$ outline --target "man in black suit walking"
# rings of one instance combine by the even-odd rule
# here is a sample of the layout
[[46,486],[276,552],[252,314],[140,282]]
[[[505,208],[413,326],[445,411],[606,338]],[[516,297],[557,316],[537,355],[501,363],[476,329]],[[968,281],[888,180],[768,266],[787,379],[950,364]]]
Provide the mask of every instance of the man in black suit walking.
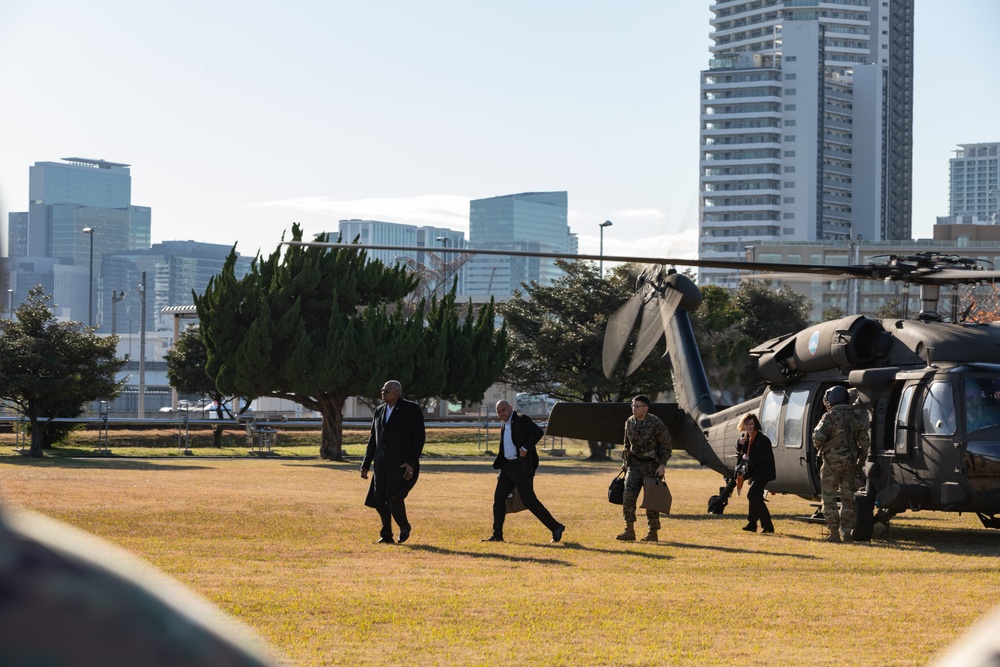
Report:
[[399,526],[399,543],[405,542],[410,535],[411,527],[406,515],[405,498],[416,482],[419,472],[419,461],[425,441],[425,432],[423,414],[419,404],[402,399],[400,382],[389,379],[380,391],[385,402],[375,410],[365,457],[360,470],[362,479],[367,479],[370,467],[375,467],[365,504],[376,509],[381,519],[382,526],[378,543],[393,544],[392,518]]
[[501,399],[496,406],[496,412],[502,423],[499,452],[493,464],[493,468],[500,470],[495,490],[493,505],[493,534],[482,541],[502,542],[507,497],[516,487],[524,504],[552,533],[552,542],[559,542],[566,527],[556,521],[535,495],[533,487],[534,474],[539,464],[536,444],[544,435],[542,429],[533,422],[530,417],[515,413],[507,401]]

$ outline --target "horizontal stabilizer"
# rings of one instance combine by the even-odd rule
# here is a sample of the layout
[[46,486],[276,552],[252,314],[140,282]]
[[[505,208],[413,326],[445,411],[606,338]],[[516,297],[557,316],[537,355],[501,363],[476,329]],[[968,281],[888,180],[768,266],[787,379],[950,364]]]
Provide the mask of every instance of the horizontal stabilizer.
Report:
[[[625,420],[632,415],[631,403],[593,403],[558,402],[551,410],[546,429],[546,435],[584,440],[623,444]],[[672,432],[679,417],[679,410],[677,404],[653,403],[650,408],[651,413],[661,418]]]

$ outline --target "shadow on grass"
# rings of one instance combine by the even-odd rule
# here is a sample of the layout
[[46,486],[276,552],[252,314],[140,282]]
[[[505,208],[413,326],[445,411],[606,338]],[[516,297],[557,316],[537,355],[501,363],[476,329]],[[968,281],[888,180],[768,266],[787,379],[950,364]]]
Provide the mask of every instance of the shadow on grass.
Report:
[[[421,475],[441,473],[482,474],[488,474],[496,476],[497,471],[492,468],[490,464],[481,462],[473,463],[459,462],[455,459],[448,463],[431,463],[422,458],[420,465]],[[333,470],[342,470],[357,471],[360,467],[362,460],[361,456],[353,460],[349,459],[341,462],[333,461],[327,461],[311,463],[297,464],[297,467],[314,467]],[[284,464],[289,465],[291,461]]]
[[[658,543],[667,546],[686,549],[701,550],[724,553],[735,554],[747,554],[782,557],[803,560],[817,560],[818,556],[804,554],[770,551],[758,548],[743,548],[727,547],[714,545],[692,544],[668,541]],[[762,539],[773,539],[773,537],[768,537]],[[785,537],[794,537],[792,536],[782,536]]]
[[[475,473],[496,475],[498,471],[492,467],[492,457],[488,460],[471,457],[443,457],[435,459],[425,458],[421,459],[420,468],[422,474],[431,473]],[[589,475],[606,476],[609,483],[618,474],[619,468],[603,465],[607,462],[589,462],[580,460],[556,466],[543,462],[535,474],[541,476]],[[363,457],[346,456],[343,461],[321,461],[303,464],[321,468],[335,469],[347,467],[356,468],[360,466]]]
[[[493,552],[466,551],[428,545],[412,544],[400,545],[413,550],[428,552],[441,555],[462,556],[473,558],[494,559],[509,562],[530,563],[544,565],[555,565],[569,567],[573,565],[565,560],[550,558],[539,558],[526,556],[510,555]],[[504,545],[512,543],[505,542]]]
[[102,458],[69,458],[47,457],[38,458],[22,457],[3,459],[4,464],[26,466],[83,469],[136,470],[140,471],[177,470],[177,471],[211,469],[209,465],[174,465],[163,463],[156,463],[149,460]]
[[[671,560],[675,557],[667,554],[658,553],[631,548],[613,549],[593,547],[574,542],[564,541],[559,544],[547,544],[542,546],[555,549],[566,549],[613,555],[625,555],[657,560]],[[646,547],[654,549],[671,545],[665,542],[645,544]]]
[[890,529],[882,535],[876,534],[872,541],[860,544],[874,548],[912,551],[935,552],[957,555],[996,558],[1000,553],[1000,532],[995,529],[954,529],[926,527],[901,526],[890,522]]

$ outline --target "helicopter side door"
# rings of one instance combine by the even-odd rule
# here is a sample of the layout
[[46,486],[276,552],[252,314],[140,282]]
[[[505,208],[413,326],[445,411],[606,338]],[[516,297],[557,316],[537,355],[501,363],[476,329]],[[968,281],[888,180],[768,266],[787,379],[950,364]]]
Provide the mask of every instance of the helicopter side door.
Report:
[[762,431],[772,440],[777,478],[768,484],[768,491],[806,495],[815,495],[819,493],[819,481],[809,427],[811,398],[814,388],[798,387],[773,388],[765,395],[761,410]]
[[953,383],[947,379],[937,377],[928,382],[922,382],[916,386],[909,414],[911,427],[897,438],[896,457],[909,457],[908,466],[896,466],[894,473],[901,483],[926,485],[932,488],[936,497],[938,488],[956,475],[962,464],[960,451],[955,445],[957,426],[957,411],[955,405]]
[[923,380],[908,383],[902,388],[893,423],[893,436],[882,453],[889,464],[888,475],[883,477],[883,484],[894,482],[900,484],[926,484],[929,479],[941,481],[961,464],[960,452],[956,452],[955,439],[958,428],[953,386],[949,380],[936,379],[929,382]]

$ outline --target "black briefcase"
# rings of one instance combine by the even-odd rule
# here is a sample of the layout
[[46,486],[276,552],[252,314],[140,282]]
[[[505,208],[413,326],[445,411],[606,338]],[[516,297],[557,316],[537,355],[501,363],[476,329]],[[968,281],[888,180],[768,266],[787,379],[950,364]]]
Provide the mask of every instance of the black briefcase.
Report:
[[625,472],[621,471],[613,480],[609,486],[608,491],[608,501],[613,504],[623,505],[623,499],[625,484]]

